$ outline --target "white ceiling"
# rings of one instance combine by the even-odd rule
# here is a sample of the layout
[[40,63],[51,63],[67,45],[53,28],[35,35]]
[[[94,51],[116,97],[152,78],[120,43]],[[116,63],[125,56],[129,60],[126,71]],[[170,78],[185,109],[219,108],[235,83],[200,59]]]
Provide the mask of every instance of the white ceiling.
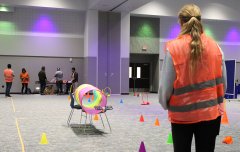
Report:
[[141,6],[153,0],[0,0],[0,4],[2,4],[17,7],[41,7],[56,8],[63,9],[76,10],[85,11],[89,9],[99,10],[104,11],[109,11],[113,9],[115,9],[112,11],[119,12],[128,12],[132,11]]
[[88,7],[88,1],[86,0],[0,0],[0,4],[7,5],[15,7],[39,7],[56,8],[63,9],[76,10],[80,10],[82,11],[87,9]]
[[114,10],[112,11],[118,12],[129,12],[134,10],[147,3],[153,1],[151,0],[89,0],[88,2],[89,9],[93,9],[105,11],[111,11],[113,8]]

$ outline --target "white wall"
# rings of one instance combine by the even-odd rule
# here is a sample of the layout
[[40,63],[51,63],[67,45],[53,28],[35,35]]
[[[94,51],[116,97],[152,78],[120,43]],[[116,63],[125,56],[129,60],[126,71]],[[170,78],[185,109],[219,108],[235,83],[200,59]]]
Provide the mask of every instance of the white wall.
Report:
[[[60,67],[64,73],[64,79],[69,80],[71,73],[71,68],[74,66],[79,74],[79,80],[80,84],[83,83],[83,76],[84,72],[82,71],[84,66],[84,39],[85,17],[85,13],[86,12],[44,8],[17,7],[14,12],[6,13],[0,12],[0,71],[3,71],[7,64],[12,64],[12,67],[16,75],[12,88],[12,92],[20,92],[21,86],[19,75],[22,68],[25,67],[29,73],[31,78],[29,86],[32,90],[35,88],[35,81],[38,81],[38,73],[42,66],[46,66],[46,71],[48,80],[52,80],[57,67]],[[3,80],[3,75],[0,75],[0,81],[1,85],[5,84]],[[69,57],[73,58],[73,62],[69,62]],[[0,89],[0,92],[4,92],[4,89]]]
[[76,11],[68,11],[43,8],[16,8],[15,12],[7,13],[1,13],[0,18],[0,55],[10,55],[33,56],[47,56],[70,57],[84,57],[84,36],[85,14],[84,12]]
[[121,13],[121,57],[124,58],[129,58],[130,52],[130,14],[125,12]]
[[236,65],[236,80],[237,78],[239,83],[240,79],[240,62],[237,62]]
[[94,10],[88,10],[86,14],[85,30],[84,34],[85,39],[84,51],[84,56],[87,57],[97,57],[98,55],[98,11]]

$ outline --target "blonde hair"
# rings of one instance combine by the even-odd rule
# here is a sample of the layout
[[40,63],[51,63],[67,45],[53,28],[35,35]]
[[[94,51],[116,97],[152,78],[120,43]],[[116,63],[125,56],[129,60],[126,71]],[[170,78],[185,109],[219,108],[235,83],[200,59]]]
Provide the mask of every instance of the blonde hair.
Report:
[[203,29],[201,21],[201,12],[199,7],[194,4],[187,4],[181,8],[178,14],[178,16],[181,26],[181,31],[180,35],[189,34],[191,35],[192,40],[190,44],[191,51],[190,54],[190,68],[191,72],[194,72],[196,68],[198,62],[201,57],[203,46],[202,47],[201,34],[203,33]]

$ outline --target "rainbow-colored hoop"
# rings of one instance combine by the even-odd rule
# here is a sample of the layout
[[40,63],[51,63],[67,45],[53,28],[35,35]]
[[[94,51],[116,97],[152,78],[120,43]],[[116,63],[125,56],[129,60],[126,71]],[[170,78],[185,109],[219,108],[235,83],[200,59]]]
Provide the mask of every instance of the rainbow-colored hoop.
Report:
[[[105,107],[107,104],[107,102],[105,94],[101,92],[101,90],[89,84],[81,84],[75,91],[75,99],[79,105],[81,105],[84,111],[89,114],[97,114],[101,112],[101,110],[94,108],[99,106],[101,107]],[[93,101],[88,103],[87,102],[83,102],[83,99],[86,94],[90,92],[92,92],[94,97]]]

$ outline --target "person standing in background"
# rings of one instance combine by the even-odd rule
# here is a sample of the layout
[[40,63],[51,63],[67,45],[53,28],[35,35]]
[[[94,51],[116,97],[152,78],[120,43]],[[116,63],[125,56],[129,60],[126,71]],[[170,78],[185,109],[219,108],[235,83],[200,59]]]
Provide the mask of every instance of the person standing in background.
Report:
[[8,68],[4,70],[4,76],[6,84],[5,97],[11,97],[10,92],[14,76],[14,72],[11,68],[11,64],[8,64],[7,67]]
[[72,87],[71,92],[75,91],[76,88],[78,83],[78,74],[75,69],[75,67],[72,67],[72,73],[71,77]]
[[20,78],[22,85],[21,93],[22,95],[25,87],[25,94],[27,94],[28,86],[28,85],[30,78],[28,73],[25,68],[22,68],[22,73],[20,74]]
[[40,86],[40,94],[43,95],[44,95],[44,91],[46,86],[47,77],[46,76],[45,70],[45,66],[42,66],[41,70],[38,74]]
[[56,79],[57,93],[58,95],[60,91],[60,95],[61,94],[63,93],[62,89],[63,79],[62,81],[63,77],[63,72],[59,69],[61,68],[57,68],[57,70],[54,76]]
[[165,50],[165,57],[160,80],[159,93],[159,101],[163,108],[168,111],[168,117],[171,124],[174,152],[191,152],[191,147],[193,136],[195,140],[195,146],[196,152],[214,152],[215,146],[216,138],[220,131],[221,116],[224,112],[223,99],[224,101],[224,93],[227,87],[226,76],[226,71],[224,59],[224,55],[217,43],[206,35],[203,28],[201,20],[201,12],[199,7],[193,4],[187,4],[180,9],[178,16],[179,22],[181,27],[181,31],[179,35],[176,39],[167,42]]

